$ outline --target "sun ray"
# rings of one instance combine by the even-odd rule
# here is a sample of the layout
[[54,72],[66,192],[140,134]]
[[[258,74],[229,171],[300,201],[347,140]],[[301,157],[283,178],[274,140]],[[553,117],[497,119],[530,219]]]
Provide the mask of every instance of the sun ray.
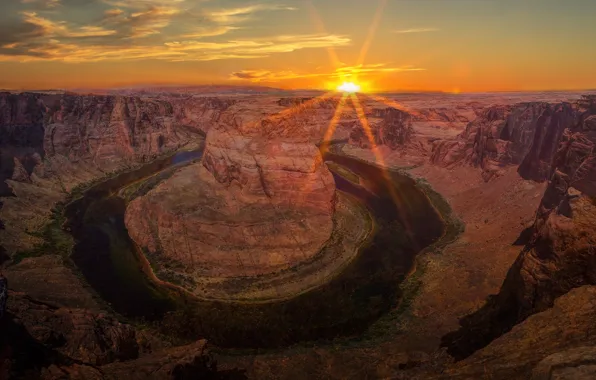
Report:
[[[359,120],[371,144],[372,150],[378,165],[381,168],[386,185],[390,195],[395,205],[398,209],[402,209],[404,207],[408,207],[402,196],[397,192],[388,168],[385,164],[382,154],[374,140],[374,136],[368,122],[363,108],[359,100],[356,95],[351,94],[350,96],[355,108]],[[412,244],[416,245],[411,226],[409,222],[400,215],[400,220],[405,229],[405,232],[409,238]]]
[[373,134],[367,119],[363,108],[357,96],[353,94],[350,94],[350,100],[351,100],[361,125],[371,145],[371,149],[373,153],[378,164],[382,166],[385,166],[383,157],[379,150],[375,140],[374,134]]
[[328,99],[334,95],[334,91],[329,91],[323,94],[312,98],[304,102],[287,108],[271,116],[287,116],[295,114],[301,112],[306,108],[317,104]]
[[414,116],[419,116],[418,112],[398,102],[388,98],[379,95],[371,94],[366,94],[366,96],[380,103],[382,103],[387,106],[393,108],[409,113]]
[[336,127],[342,115],[345,104],[345,99],[346,101],[347,94],[344,93],[341,98],[336,108],[328,126],[320,148],[321,152],[326,152],[330,141],[336,129]]
[[379,24],[383,14],[383,11],[386,5],[387,0],[380,0],[372,22],[368,32],[367,37],[361,49],[357,63],[358,66],[363,64],[371,44],[374,38]]

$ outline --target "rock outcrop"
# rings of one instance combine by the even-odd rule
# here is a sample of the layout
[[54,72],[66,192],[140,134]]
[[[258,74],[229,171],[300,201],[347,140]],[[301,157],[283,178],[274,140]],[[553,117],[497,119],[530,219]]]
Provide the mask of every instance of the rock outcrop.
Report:
[[283,113],[264,119],[257,124],[249,125],[236,122],[210,129],[202,162],[182,169],[146,195],[131,202],[126,212],[125,219],[130,236],[151,254],[157,254],[157,260],[174,262],[188,276],[204,276],[224,277],[249,276],[273,272],[293,266],[314,256],[326,242],[332,232],[335,192],[334,180],[313,141],[320,132],[309,124],[310,117],[316,117],[316,109],[306,111],[302,114]]
[[[498,380],[517,380],[584,379],[578,375],[584,371],[593,375],[595,359],[593,346],[596,346],[596,286],[584,286],[573,290],[556,300],[553,307],[531,316],[507,333],[467,358],[452,365],[437,378],[448,380],[463,380],[488,378]],[[425,378],[436,378],[430,375]],[[561,376],[571,374],[575,376]]]
[[[350,134],[349,143],[360,148],[371,148],[373,143],[376,145],[384,145],[393,150],[401,149],[410,142],[414,131],[412,125],[412,116],[407,112],[393,108],[386,108],[382,109],[373,109],[371,113],[372,118],[369,124],[370,131],[365,131],[363,126],[356,122]],[[373,141],[370,141],[372,136]]]
[[[161,155],[204,137],[206,131],[214,125],[233,107],[237,100],[229,98],[183,96],[175,97],[149,97],[106,95],[81,95],[70,93],[6,93],[0,93],[0,196],[11,196],[0,211],[0,217],[7,229],[0,231],[0,239],[11,256],[17,250],[30,249],[35,239],[24,231],[38,230],[51,205],[77,185],[104,176],[110,172],[133,166]],[[38,204],[46,209],[40,214]]]
[[84,309],[77,309],[61,308],[38,302],[21,293],[12,293],[9,300],[8,311],[13,315],[19,315],[19,321],[35,340],[56,351],[68,357],[78,361],[95,365],[103,365],[118,360],[128,360],[137,358],[139,354],[139,349],[136,339],[135,330],[129,325],[122,324],[113,318],[101,313],[97,314]]
[[438,140],[433,143],[433,153],[430,161],[440,166],[449,167],[460,164],[468,164],[482,168],[483,179],[488,180],[501,173],[503,167],[509,165],[518,165],[520,174],[523,178],[541,181],[549,178],[550,164],[564,130],[574,125],[577,121],[578,113],[570,103],[551,104],[542,102],[523,103],[512,106],[494,106],[487,109],[475,120],[468,124],[467,129],[454,140]]
[[456,356],[460,357],[468,355],[510,329],[514,325],[535,313],[551,307],[556,298],[579,286],[596,284],[596,132],[591,123],[593,119],[592,111],[586,111],[581,115],[578,123],[564,131],[550,170],[552,176],[537,213],[531,239],[509,271],[498,295],[491,298],[483,308],[462,320],[462,328],[457,332],[447,336],[445,342]]
[[0,320],[2,319],[5,313],[6,309],[6,305],[8,294],[8,283],[6,278],[0,274]]
[[[154,351],[142,352],[139,348],[137,331],[130,325],[121,323],[105,313],[56,306],[34,299],[23,293],[10,292],[7,313],[0,320],[0,378],[26,378],[51,380],[66,379],[95,379],[99,380],[140,379],[172,380],[179,379],[239,379],[246,378],[240,370],[218,371],[216,361],[206,348],[206,341],[202,340],[191,344],[174,347],[167,346]],[[0,281],[0,293],[5,290],[4,283]]]

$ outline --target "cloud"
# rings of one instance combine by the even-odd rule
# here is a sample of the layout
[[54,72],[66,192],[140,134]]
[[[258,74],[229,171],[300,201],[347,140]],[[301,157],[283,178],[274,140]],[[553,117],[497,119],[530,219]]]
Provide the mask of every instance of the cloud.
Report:
[[62,4],[60,0],[21,0],[21,3],[26,4],[33,4],[39,7],[40,8],[55,8]]
[[323,36],[316,35],[296,35],[291,43],[284,37],[265,38],[250,40],[239,40],[220,42],[185,41],[151,45],[139,45],[115,47],[111,45],[92,44],[88,45],[75,42],[64,42],[54,39],[40,43],[33,43],[16,51],[0,50],[0,60],[15,60],[20,61],[43,60],[58,60],[68,62],[88,62],[110,60],[158,59],[174,61],[205,61],[223,59],[250,59],[266,57],[276,53],[288,52],[310,48],[320,48],[347,45],[350,41],[349,37],[330,35]]
[[26,11],[22,13],[26,24],[33,26],[33,31],[29,34],[30,36],[49,37],[65,37],[69,38],[86,37],[94,37],[114,35],[117,32],[113,30],[108,30],[98,26],[84,26],[72,29],[64,22],[55,22],[49,19],[40,16],[35,12],[30,12]]
[[126,18],[125,23],[131,26],[132,32],[130,37],[132,38],[143,37],[160,33],[161,30],[170,24],[172,17],[180,12],[179,9],[172,7],[151,7],[145,10],[133,13],[128,17]]
[[177,5],[185,3],[186,0],[103,0],[103,2],[111,6],[122,8],[135,9],[139,9],[155,7],[176,7]]
[[251,14],[262,11],[289,10],[296,10],[296,8],[281,5],[267,4],[255,4],[249,6],[218,10],[206,11],[205,16],[216,23],[225,24],[230,24],[243,22],[249,19]]
[[362,74],[367,75],[371,75],[394,72],[417,71],[422,71],[426,69],[411,66],[393,67],[387,67],[385,63],[351,66],[347,66],[336,69],[334,72],[320,73],[298,73],[291,71],[250,70],[242,70],[231,73],[229,78],[233,80],[240,80],[254,82],[267,82],[271,83],[278,82],[285,80],[303,78],[321,77],[334,78],[345,78],[354,75]]
[[[204,61],[224,59],[252,59],[266,57],[276,54],[300,50],[346,46],[352,42],[346,35],[326,34],[297,34],[250,38],[244,33],[242,37],[222,38],[239,28],[250,32],[250,28],[239,24],[256,12],[295,9],[284,5],[267,3],[234,8],[212,10],[198,9],[197,4],[203,5],[207,0],[84,0],[88,7],[90,1],[99,6],[100,18],[84,19],[80,18],[81,13],[69,14],[74,9],[69,0],[62,0],[61,12],[46,12],[33,8],[19,13],[20,20],[0,25],[0,61],[41,61],[86,62],[149,59],[176,61]],[[43,0],[24,0],[29,4]]]
[[395,30],[394,33],[405,34],[415,33],[419,33],[436,32],[440,30],[436,28],[410,28],[412,29]]
[[240,27],[228,26],[215,26],[211,27],[198,27],[187,33],[183,34],[178,37],[188,39],[198,39],[206,37],[210,37],[219,36],[226,34],[234,30],[241,29]]

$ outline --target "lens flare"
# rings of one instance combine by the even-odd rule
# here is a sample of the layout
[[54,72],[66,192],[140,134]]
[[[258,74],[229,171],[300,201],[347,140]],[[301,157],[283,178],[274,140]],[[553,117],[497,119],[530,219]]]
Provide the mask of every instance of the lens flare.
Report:
[[336,90],[348,93],[355,93],[360,91],[360,86],[352,82],[344,82],[339,86],[338,86]]

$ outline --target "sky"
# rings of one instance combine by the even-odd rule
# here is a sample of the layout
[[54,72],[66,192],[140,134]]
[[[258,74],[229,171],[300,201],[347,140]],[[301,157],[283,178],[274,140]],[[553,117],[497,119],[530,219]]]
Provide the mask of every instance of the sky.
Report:
[[305,88],[332,89],[344,81],[354,81],[368,91],[428,91],[467,92],[596,89],[596,21],[596,0],[186,0],[0,0],[0,89],[103,88],[145,85],[199,85],[203,84],[258,85],[294,89]]

